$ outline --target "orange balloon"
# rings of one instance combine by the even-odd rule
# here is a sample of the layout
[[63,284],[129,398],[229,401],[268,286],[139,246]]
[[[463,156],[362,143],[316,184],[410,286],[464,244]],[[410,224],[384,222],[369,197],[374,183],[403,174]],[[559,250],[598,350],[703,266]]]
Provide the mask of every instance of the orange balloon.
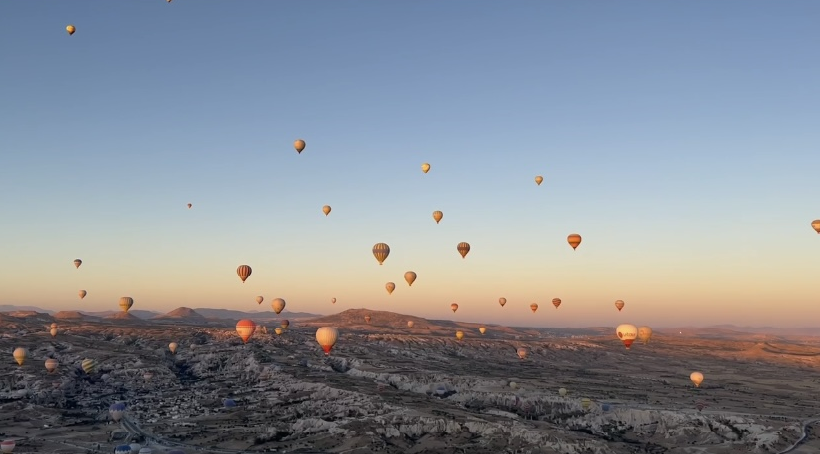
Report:
[[581,236],[578,234],[570,234],[567,238],[567,240],[571,247],[575,250],[580,244],[582,240]]

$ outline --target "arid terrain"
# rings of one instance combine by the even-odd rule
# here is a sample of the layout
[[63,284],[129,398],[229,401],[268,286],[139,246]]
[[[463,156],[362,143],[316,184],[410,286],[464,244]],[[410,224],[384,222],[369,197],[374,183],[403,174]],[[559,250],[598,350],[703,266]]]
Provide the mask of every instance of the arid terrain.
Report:
[[[637,343],[628,351],[609,328],[569,329],[508,328],[488,325],[484,336],[475,324],[428,320],[393,313],[359,309],[321,318],[289,317],[290,327],[279,336],[275,335],[276,317],[256,320],[262,326],[244,346],[233,328],[236,320],[205,317],[184,307],[164,317],[145,319],[132,316],[89,316],[77,313],[0,312],[0,348],[7,356],[0,364],[0,439],[16,440],[15,452],[63,453],[112,452],[117,445],[135,443],[159,453],[178,448],[188,452],[236,453],[241,452],[420,453],[662,453],[675,454],[820,453],[820,443],[815,436],[820,380],[820,338],[741,332],[723,328],[657,330],[648,344]],[[317,326],[335,326],[342,333],[330,356],[325,356],[314,337]],[[109,415],[109,405],[123,401],[128,407],[119,423]],[[17,346],[29,350],[24,366],[18,366],[11,354]],[[700,388],[693,387],[688,375],[697,369],[706,377]],[[96,359],[97,369],[87,374],[80,366],[84,358]],[[43,365],[49,357],[58,360],[59,368],[50,375]],[[515,352],[520,346],[530,350],[522,361]],[[168,350],[169,341],[179,345],[175,356]],[[48,331],[52,322],[59,325],[55,338]],[[465,332],[464,340],[454,338],[457,328]],[[226,407],[226,398],[235,401],[236,407]]]

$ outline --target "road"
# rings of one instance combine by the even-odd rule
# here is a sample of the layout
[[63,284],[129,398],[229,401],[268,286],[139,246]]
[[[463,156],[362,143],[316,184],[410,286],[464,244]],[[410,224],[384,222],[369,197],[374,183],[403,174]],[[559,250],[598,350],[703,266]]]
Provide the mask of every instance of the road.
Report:
[[790,452],[794,450],[807,439],[808,435],[807,429],[810,425],[820,421],[820,418],[812,418],[807,420],[803,421],[801,431],[801,436],[789,447],[785,449],[778,452],[777,454],[785,454]]

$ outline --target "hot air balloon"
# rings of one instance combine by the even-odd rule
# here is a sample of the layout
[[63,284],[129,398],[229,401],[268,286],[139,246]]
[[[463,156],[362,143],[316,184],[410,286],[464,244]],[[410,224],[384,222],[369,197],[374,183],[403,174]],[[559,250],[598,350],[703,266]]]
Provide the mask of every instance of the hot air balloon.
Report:
[[131,453],[131,449],[129,445],[119,445],[115,447],[114,454],[129,454]]
[[479,328],[479,331],[482,335],[486,333],[486,328],[482,326],[482,327]]
[[637,329],[634,325],[626,324],[621,324],[616,329],[616,333],[619,339],[621,339],[626,348],[626,349],[630,349],[633,342],[637,337]]
[[97,367],[97,362],[93,359],[84,359],[81,363],[81,367],[85,373],[89,375],[95,371]]
[[621,300],[617,300],[614,304],[618,311],[621,311],[625,305],[624,301]]
[[315,338],[324,351],[325,355],[329,355],[331,350],[337,341],[339,336],[339,333],[337,329],[332,327],[322,327],[317,329]]
[[262,296],[257,296],[255,299],[257,303],[261,305],[264,300],[264,297]]
[[567,237],[567,241],[574,250],[579,246],[582,240],[581,236],[578,234],[571,234]]
[[229,399],[225,399],[223,402],[224,407],[229,408],[231,408],[236,407],[236,403],[233,399],[227,398]]
[[466,256],[469,252],[471,248],[469,244],[465,242],[460,242],[457,246],[458,251],[462,257],[462,258],[466,258]]
[[638,328],[638,339],[644,343],[644,345],[648,343],[652,335],[652,329],[649,327],[643,326]]
[[814,220],[811,224],[812,228],[819,234],[820,234],[820,220]]
[[130,297],[121,297],[118,304],[120,308],[123,312],[127,313],[129,309],[133,306],[134,300]]
[[16,445],[15,441],[8,439],[1,441],[0,444],[0,452],[7,453],[9,453],[13,451]]
[[179,345],[175,342],[171,342],[168,347],[169,347],[170,352],[174,355],[176,351],[178,346]]
[[79,290],[78,295],[80,299],[82,299],[87,295],[87,291],[85,290]]
[[188,209],[191,209],[192,208],[192,204],[190,203],[188,203],[187,206]]
[[286,319],[281,321],[280,325],[283,329],[287,329],[289,326],[289,320]]
[[456,337],[458,341],[462,340],[464,336],[464,332],[460,330],[456,331]]
[[[126,409],[125,403],[115,403],[110,405],[109,409],[109,413],[114,421],[120,421]],[[128,449],[128,453],[130,453],[130,446],[124,444]]]
[[59,362],[52,358],[50,358],[45,361],[45,367],[48,373],[53,373],[57,368],[59,364]]
[[416,272],[411,271],[407,271],[404,275],[404,277],[409,286],[412,286],[413,282],[416,280],[417,276]]
[[543,181],[543,177],[539,175],[535,177],[535,181],[540,187],[540,185]]
[[422,170],[424,174],[428,173],[431,167],[429,163],[423,163],[421,167]]
[[557,309],[561,305],[562,301],[560,298],[553,298],[552,301],[553,306]]
[[26,349],[21,347],[17,347],[13,352],[13,357],[20,367],[21,366],[23,365],[26,359],[27,355],[27,351]]
[[252,320],[244,319],[238,322],[236,326],[236,331],[244,343],[247,343],[254,333],[256,329],[256,324]]
[[389,255],[390,249],[388,245],[384,243],[377,243],[372,247],[372,252],[375,257],[381,266],[383,263]]
[[690,374],[690,379],[696,387],[700,387],[700,384],[703,382],[704,378],[703,374],[701,372],[695,371]]
[[145,371],[143,375],[144,380],[148,381],[152,379],[154,375],[152,372],[148,371]]
[[296,151],[300,154],[304,149],[306,145],[305,141],[301,139],[299,139],[294,142],[294,147]]
[[695,407],[699,412],[703,410],[704,408],[708,406],[706,403],[702,401],[698,401],[697,403],[696,401]]
[[250,266],[246,265],[240,265],[237,269],[237,274],[240,278],[243,283],[245,282],[248,277],[252,274],[252,270]]
[[334,296],[332,299],[331,297],[331,303],[334,304],[335,304],[337,300]]
[[559,387],[558,394],[563,397],[567,395],[567,391],[566,388],[562,388],[564,387],[560,388]]
[[412,320],[407,322],[407,327],[409,328],[413,328],[414,326],[414,320],[413,322]]
[[517,350],[517,354],[519,358],[523,360],[524,359],[528,356],[528,351],[527,349],[523,347],[519,347]]
[[534,314],[536,312],[538,308],[538,304],[536,303],[532,303],[530,306],[530,308]]
[[137,443],[131,443],[129,445],[131,449],[131,454],[137,454],[139,453],[141,449],[141,445]]
[[499,303],[501,307],[504,307],[507,302],[507,299],[503,297],[499,298]]
[[271,306],[274,311],[276,314],[280,314],[284,308],[285,308],[286,304],[285,300],[281,298],[276,298],[271,302]]
[[387,289],[388,294],[392,294],[396,287],[395,283],[391,282],[387,282],[385,285],[386,291]]
[[274,331],[277,335],[281,335],[284,331],[284,329],[280,327],[278,327],[274,329]]
[[328,205],[324,205],[322,209],[323,213],[327,216],[331,211],[332,210],[330,206]]
[[433,219],[435,220],[437,224],[440,222],[443,217],[443,212],[441,211],[434,211],[432,215]]
[[78,269],[82,263],[82,260],[80,259],[75,259],[73,262],[76,268]]
[[454,313],[458,310],[459,306],[457,303],[452,303],[450,306],[451,309]]
[[74,34],[76,30],[75,26],[71,25],[67,25],[66,28],[66,30],[70,36]]
[[588,410],[591,404],[591,400],[588,398],[582,398],[581,401],[581,405],[584,410]]
[[369,324],[371,320],[371,316],[370,315],[366,315],[364,318],[365,322]]
[[56,323],[52,323],[50,327],[50,334],[55,338],[58,333],[58,326]]

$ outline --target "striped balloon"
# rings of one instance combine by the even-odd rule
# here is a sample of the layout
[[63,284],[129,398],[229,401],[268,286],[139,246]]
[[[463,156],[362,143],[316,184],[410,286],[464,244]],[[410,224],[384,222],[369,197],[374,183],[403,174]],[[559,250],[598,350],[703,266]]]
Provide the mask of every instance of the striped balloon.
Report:
[[94,372],[95,371],[97,366],[97,362],[93,359],[84,359],[81,364],[82,369],[84,370],[86,374],[90,374]]
[[457,245],[457,249],[460,254],[462,258],[466,258],[466,256],[469,252],[471,248],[468,242],[462,242]]
[[[125,403],[115,403],[110,405],[109,410],[110,415],[114,421],[119,421],[122,417],[126,409]],[[130,453],[130,446],[129,451]]]
[[381,266],[383,263],[390,254],[390,248],[387,244],[383,243],[378,243],[373,246],[372,252],[375,257]]
[[115,454],[129,454],[131,453],[131,449],[130,445],[120,445],[115,448]]
[[552,301],[552,303],[557,310],[560,305],[561,305],[562,301],[560,298],[553,298]]
[[121,297],[119,300],[119,306],[123,311],[123,312],[127,313],[129,309],[133,306],[134,301],[133,298],[129,297]]
[[247,343],[254,333],[256,329],[256,324],[252,320],[244,319],[238,322],[236,326],[236,330],[238,334],[243,341],[243,343]]
[[243,283],[245,282],[248,277],[252,274],[252,270],[250,266],[246,265],[240,265],[237,269],[237,274],[240,278]]

